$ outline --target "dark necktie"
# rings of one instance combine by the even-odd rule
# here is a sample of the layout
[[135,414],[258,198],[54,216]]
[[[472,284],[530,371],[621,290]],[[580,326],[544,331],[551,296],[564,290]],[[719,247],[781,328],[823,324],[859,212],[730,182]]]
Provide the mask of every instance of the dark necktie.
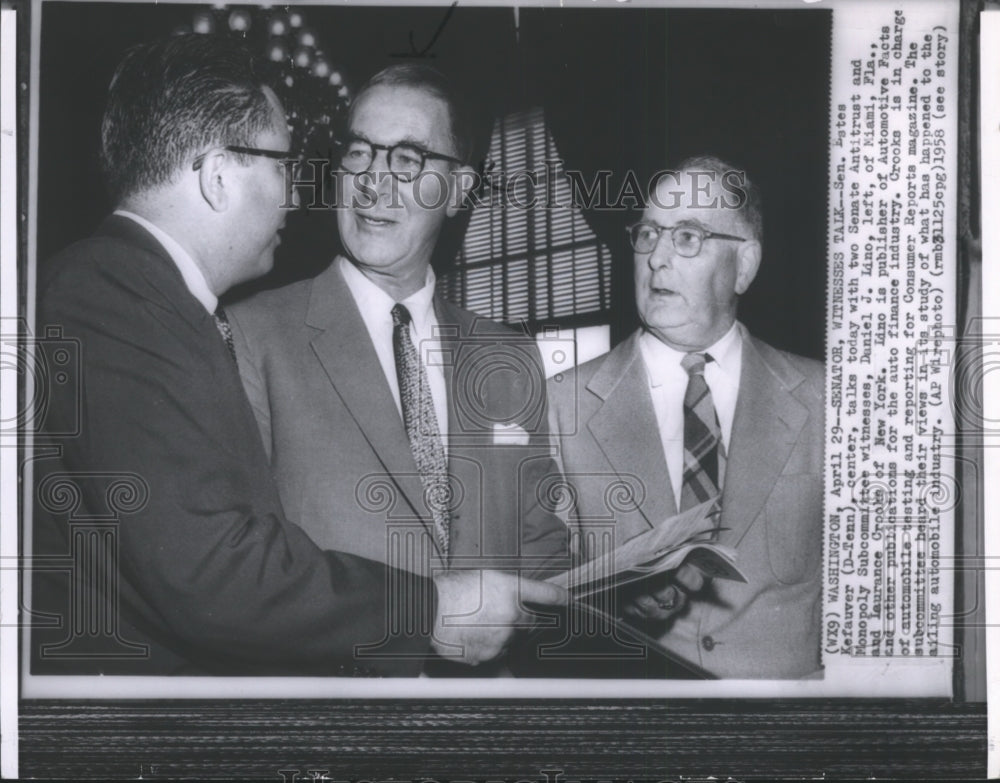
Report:
[[717,415],[710,391],[704,377],[705,364],[712,359],[708,354],[687,353],[681,362],[689,377],[683,403],[684,425],[684,466],[680,508],[681,512],[720,495],[725,465],[725,451]]
[[396,303],[391,312],[393,323],[393,345],[403,418],[412,453],[420,475],[427,503],[432,515],[440,550],[446,558],[449,551],[450,527],[449,494],[447,463],[426,371],[410,336],[411,315],[405,306]]
[[220,305],[213,315],[216,325],[225,342],[230,355],[234,362],[236,361],[236,354],[233,339],[232,330],[225,311]]

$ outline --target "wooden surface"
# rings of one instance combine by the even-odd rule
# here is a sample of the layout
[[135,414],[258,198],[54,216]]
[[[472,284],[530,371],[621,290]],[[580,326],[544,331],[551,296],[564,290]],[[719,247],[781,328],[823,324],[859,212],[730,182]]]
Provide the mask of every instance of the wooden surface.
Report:
[[280,770],[298,770],[303,781],[311,770],[326,770],[332,780],[517,780],[556,783],[542,770],[563,770],[559,783],[598,779],[667,780],[696,777],[737,778],[984,778],[986,713],[984,704],[955,704],[944,701],[783,701],[587,702],[451,702],[250,701],[172,702],[22,702],[20,730],[20,774],[22,778],[239,779],[283,780]]

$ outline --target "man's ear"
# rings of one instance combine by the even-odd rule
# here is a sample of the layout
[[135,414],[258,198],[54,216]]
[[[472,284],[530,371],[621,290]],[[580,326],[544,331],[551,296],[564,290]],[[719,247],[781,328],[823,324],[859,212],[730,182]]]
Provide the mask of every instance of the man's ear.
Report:
[[476,172],[469,166],[462,166],[451,171],[451,184],[446,213],[449,217],[453,217],[461,209],[478,179]]
[[215,212],[225,211],[230,204],[231,167],[234,162],[231,156],[225,150],[217,149],[206,154],[199,170],[199,183],[202,196]]
[[745,293],[754,279],[758,271],[761,259],[762,249],[760,242],[756,240],[748,240],[740,244],[737,254],[737,277],[735,283],[735,294],[740,295]]

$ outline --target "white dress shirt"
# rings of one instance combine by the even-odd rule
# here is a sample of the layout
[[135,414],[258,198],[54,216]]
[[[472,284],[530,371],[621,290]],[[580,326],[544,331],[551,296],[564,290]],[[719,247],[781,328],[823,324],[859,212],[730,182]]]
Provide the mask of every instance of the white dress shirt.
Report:
[[[647,330],[639,336],[640,351],[646,368],[653,405],[675,501],[679,507],[682,490],[684,453],[683,435],[684,429],[683,402],[689,377],[681,362],[686,354],[665,344]],[[722,440],[728,454],[738,392],[742,360],[742,325],[735,321],[730,330],[717,342],[700,353],[707,353],[714,359],[705,366],[704,377],[712,396],[720,426]]]
[[[423,288],[398,303],[405,306],[411,315],[411,338],[425,368],[443,445],[447,452],[448,420],[447,394],[442,351],[438,337],[438,324],[433,304],[436,278],[432,269],[428,266],[426,283]],[[393,344],[393,324],[391,311],[397,302],[341,255],[336,261],[340,272],[359,309],[391,391],[401,418],[402,410]]]
[[113,213],[131,220],[147,230],[165,249],[180,273],[189,291],[205,308],[210,314],[214,314],[218,304],[218,298],[212,293],[202,272],[193,259],[176,240],[147,219],[128,211],[119,209]]

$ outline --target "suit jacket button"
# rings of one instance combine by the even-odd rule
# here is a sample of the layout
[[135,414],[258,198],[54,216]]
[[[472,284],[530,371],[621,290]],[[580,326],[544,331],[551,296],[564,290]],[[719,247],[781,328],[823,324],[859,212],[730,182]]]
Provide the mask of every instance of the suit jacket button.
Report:
[[713,650],[717,643],[711,636],[707,635],[701,639],[701,644],[703,648],[707,651],[711,652]]

